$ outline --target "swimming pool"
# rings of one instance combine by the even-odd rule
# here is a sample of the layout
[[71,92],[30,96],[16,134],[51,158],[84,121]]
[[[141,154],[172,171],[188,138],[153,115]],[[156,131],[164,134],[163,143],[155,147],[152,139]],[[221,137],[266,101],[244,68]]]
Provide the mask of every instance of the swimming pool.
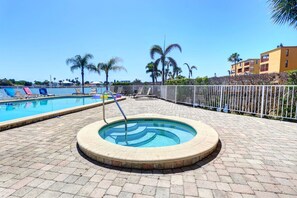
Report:
[[112,143],[124,146],[139,147],[159,147],[170,146],[180,144],[187,142],[193,138],[197,133],[193,128],[186,124],[175,121],[166,120],[158,119],[141,119],[137,120],[129,120],[127,126],[127,136],[125,130],[125,126],[124,121],[117,122],[104,127],[99,131],[99,135],[104,139]]
[[30,116],[61,110],[73,107],[76,107],[90,104],[100,102],[103,100],[99,99],[95,99],[91,97],[61,97],[59,98],[52,98],[46,99],[40,98],[31,100],[23,101],[0,103],[0,122],[8,121],[20,118],[24,118]]

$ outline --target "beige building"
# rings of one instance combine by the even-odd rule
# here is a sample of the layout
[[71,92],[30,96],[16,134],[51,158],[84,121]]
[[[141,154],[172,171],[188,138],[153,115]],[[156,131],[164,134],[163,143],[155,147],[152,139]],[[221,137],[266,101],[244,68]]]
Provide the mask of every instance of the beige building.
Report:
[[260,74],[269,73],[278,73],[293,70],[297,70],[297,46],[284,46],[262,53],[261,52],[260,69]]
[[242,61],[238,63],[231,65],[231,70],[232,74],[230,75],[234,76],[235,74],[238,75],[259,74],[260,59],[248,59],[243,61]]

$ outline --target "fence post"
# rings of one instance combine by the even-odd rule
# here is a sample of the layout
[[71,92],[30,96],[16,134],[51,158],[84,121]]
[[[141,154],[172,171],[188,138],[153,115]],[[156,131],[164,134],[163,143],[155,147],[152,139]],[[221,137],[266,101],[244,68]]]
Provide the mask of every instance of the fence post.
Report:
[[193,93],[193,107],[195,107],[196,91],[196,88],[194,84],[193,86],[193,90],[194,88]]
[[165,100],[167,100],[167,85],[163,85],[165,86]]
[[220,98],[219,111],[223,110],[222,109],[222,105],[223,95],[223,85],[221,85],[220,92]]
[[261,104],[261,110],[260,117],[263,118],[264,110],[264,101],[265,91],[265,87],[263,84],[262,89]]
[[177,103],[177,85],[175,85],[175,103]]

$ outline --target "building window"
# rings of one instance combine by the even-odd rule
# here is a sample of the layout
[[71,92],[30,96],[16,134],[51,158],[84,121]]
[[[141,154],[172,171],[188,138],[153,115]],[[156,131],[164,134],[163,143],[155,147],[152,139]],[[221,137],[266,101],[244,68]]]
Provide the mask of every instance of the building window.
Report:
[[244,68],[244,72],[249,72],[249,67],[245,67],[247,68]]
[[269,65],[268,64],[264,64],[260,66],[260,71],[263,72],[268,71],[269,67]]
[[286,60],[285,65],[285,67],[288,67],[288,60]]
[[242,68],[240,68],[239,70],[238,68],[238,73],[241,73],[242,72]]
[[256,64],[258,64],[258,60],[256,60]]
[[289,49],[286,49],[286,56],[289,56]]
[[264,62],[269,60],[269,54],[264,54],[266,55],[262,55],[261,58],[261,62]]
[[249,65],[250,63],[249,62],[245,62],[244,65],[245,66]]

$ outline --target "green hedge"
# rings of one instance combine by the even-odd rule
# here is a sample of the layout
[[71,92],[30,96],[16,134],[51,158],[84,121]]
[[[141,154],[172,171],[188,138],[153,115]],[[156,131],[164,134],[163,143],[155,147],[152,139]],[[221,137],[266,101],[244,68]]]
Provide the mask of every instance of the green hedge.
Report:
[[168,80],[164,83],[167,85],[207,85],[209,84],[209,80],[208,77],[198,77],[195,79],[189,79],[187,78],[177,79]]

